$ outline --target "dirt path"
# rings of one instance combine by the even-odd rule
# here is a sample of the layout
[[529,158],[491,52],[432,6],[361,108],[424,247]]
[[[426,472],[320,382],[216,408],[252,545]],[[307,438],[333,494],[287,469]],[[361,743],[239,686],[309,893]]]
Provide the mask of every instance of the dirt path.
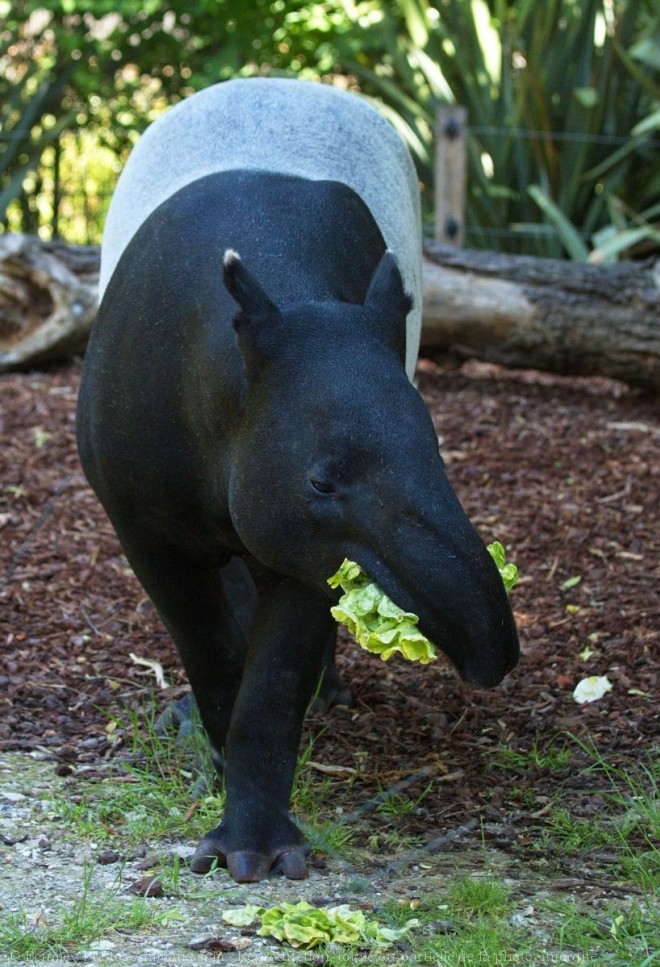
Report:
[[[449,371],[423,360],[419,373],[420,387],[432,411],[453,484],[484,540],[501,539],[523,574],[513,599],[524,650],[520,665],[501,687],[489,692],[462,685],[448,667],[385,664],[343,640],[338,661],[357,704],[309,720],[305,744],[314,739],[312,758],[331,772],[318,773],[318,792],[327,815],[353,817],[359,862],[349,871],[333,856],[302,887],[275,879],[255,889],[223,886],[233,896],[346,898],[378,906],[383,890],[390,899],[433,889],[464,859],[473,866],[486,847],[494,866],[514,883],[525,863],[533,878],[543,873],[543,859],[535,848],[547,804],[564,789],[578,815],[589,820],[603,806],[592,786],[582,794],[576,770],[587,763],[574,744],[575,757],[551,768],[536,764],[561,735],[590,741],[612,764],[636,762],[658,742],[660,479],[658,406],[651,397],[608,381],[552,378],[473,364]],[[93,838],[77,848],[64,841],[53,803],[97,769],[115,770],[122,743],[108,726],[107,713],[150,706],[155,690],[160,705],[186,690],[176,655],[151,606],[128,569],[110,527],[81,474],[73,441],[73,414],[80,370],[74,365],[51,371],[0,377],[0,636],[4,653],[0,669],[0,852],[3,913],[16,907],[45,917],[80,893],[85,861],[94,861]],[[112,938],[113,947],[86,952],[93,962],[130,967],[208,963],[209,953],[188,950],[188,941],[217,928],[217,883],[205,886],[213,900],[195,900],[180,921],[165,918],[166,932]],[[138,873],[132,860],[119,870],[93,863],[92,890],[100,896],[118,881],[123,891]],[[577,705],[571,696],[576,682],[589,675],[608,676],[613,689],[593,705]],[[250,947],[230,955],[233,959],[273,956],[267,941],[249,936]],[[170,689],[159,691],[152,672],[132,657],[153,659],[161,664]],[[563,879],[587,884],[583,860],[569,861]],[[432,854],[423,845],[456,829],[468,830]],[[167,897],[155,901],[166,911],[190,902]],[[592,876],[607,897],[605,865]],[[366,898],[354,889],[356,875],[366,879]],[[396,798],[420,801],[397,813]],[[395,803],[389,813],[383,807],[383,791]],[[501,749],[513,758],[502,769]]]

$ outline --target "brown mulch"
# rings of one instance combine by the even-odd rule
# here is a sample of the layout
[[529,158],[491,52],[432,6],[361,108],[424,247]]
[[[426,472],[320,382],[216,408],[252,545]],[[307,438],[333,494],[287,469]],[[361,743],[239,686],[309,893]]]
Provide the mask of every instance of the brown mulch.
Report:
[[[512,598],[521,634],[523,658],[502,686],[489,692],[464,685],[444,662],[424,667],[393,661],[385,664],[344,640],[339,663],[357,703],[308,720],[315,762],[359,770],[353,788],[356,804],[397,783],[412,796],[432,782],[423,805],[437,829],[459,824],[485,808],[503,810],[516,795],[505,782],[488,779],[489,755],[503,744],[523,751],[565,733],[588,739],[611,760],[639,761],[659,739],[660,425],[656,398],[608,380],[553,377],[470,362],[457,369],[421,360],[418,383],[433,413],[452,483],[485,540],[503,541],[523,575]],[[0,376],[0,750],[45,750],[66,764],[91,763],[113,754],[108,713],[148,705],[155,691],[167,703],[150,670],[130,656],[159,661],[176,695],[186,686],[173,647],[151,605],[127,567],[111,527],[81,473],[74,445],[74,412],[80,367]],[[576,682],[589,675],[607,675],[614,689],[599,701],[579,707],[571,695]],[[546,794],[568,775],[540,777]]]

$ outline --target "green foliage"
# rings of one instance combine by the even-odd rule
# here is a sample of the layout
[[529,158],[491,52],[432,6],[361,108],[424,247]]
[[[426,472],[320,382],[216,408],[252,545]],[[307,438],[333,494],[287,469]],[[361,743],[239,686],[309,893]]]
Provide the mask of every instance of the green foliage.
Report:
[[[534,948],[533,943],[520,928],[516,928],[504,920],[494,922],[487,919],[478,919],[474,922],[466,925],[462,929],[429,941],[425,946],[418,949],[419,962],[423,964],[431,964],[435,967],[455,967],[455,965],[508,964],[543,963],[544,952]],[[537,955],[539,960],[535,961]]]
[[[656,245],[658,240],[649,222],[658,218],[657,199],[660,195],[659,151],[650,142],[658,136],[660,96],[660,40],[649,0],[555,0],[542,4],[526,0],[448,0],[440,5],[419,0],[387,4],[395,14],[386,44],[373,40],[352,65],[363,89],[382,97],[398,114],[427,190],[433,182],[431,142],[435,105],[446,100],[467,106],[470,125],[467,218],[469,244],[491,248],[502,232],[511,234],[505,246],[513,250],[586,259],[589,239],[608,244],[596,257],[604,260],[647,237]],[[616,226],[616,240],[596,234],[612,225]],[[638,236],[620,237],[633,226]]]
[[424,800],[432,788],[432,783],[429,783],[418,797],[411,798],[396,791],[384,789],[379,786],[379,800],[376,810],[377,814],[389,819],[397,819],[415,811]]
[[[60,57],[40,55],[34,38],[17,49],[6,36],[0,36],[0,224],[5,220],[8,207],[15,198],[21,196],[21,189],[26,179],[36,172],[45,148],[56,142],[72,118],[65,108],[65,91],[70,78],[70,69]],[[34,214],[23,195],[23,219],[29,229]]]
[[606,778],[608,788],[604,796],[614,819],[608,826],[610,846],[614,842],[619,850],[621,867],[629,878],[648,896],[657,896],[660,885],[660,759],[658,746],[650,749],[646,761],[638,759],[633,766],[623,768],[609,762],[597,749],[593,743],[574,739],[576,743],[590,758],[589,772]]
[[499,918],[504,916],[512,907],[511,890],[501,879],[489,874],[484,876],[476,876],[466,875],[458,877],[451,883],[448,893],[448,902],[450,910],[458,917],[469,918],[476,916],[483,918]]
[[[621,904],[609,903],[598,913],[584,911],[579,905],[564,898],[560,904],[547,904],[555,913],[557,921],[555,942],[560,949],[578,950],[589,959],[585,962],[617,965],[622,964],[638,965],[644,967],[656,961],[660,940],[660,919],[654,909],[645,909],[637,904]],[[592,959],[594,950],[598,951],[598,960]]]
[[336,80],[371,97],[407,140],[417,163],[428,221],[433,211],[433,131],[439,103],[462,103],[469,110],[467,244],[547,255],[610,261],[633,249],[648,252],[660,244],[660,169],[657,144],[660,128],[660,40],[653,0],[453,0],[325,0],[167,0],[42,0],[37,10],[31,0],[0,0],[0,108],[3,136],[0,145],[0,219],[10,199],[18,198],[15,218],[29,228],[35,225],[43,152],[65,128],[85,128],[121,162],[141,131],[165,106],[198,89],[238,74],[277,73]]
[[134,899],[127,903],[118,896],[121,886],[119,879],[114,889],[95,892],[92,867],[87,866],[84,871],[81,893],[76,902],[59,912],[56,921],[48,922],[42,917],[31,917],[23,911],[8,914],[0,918],[0,948],[11,958],[11,962],[21,963],[38,958],[71,957],[74,952],[85,945],[118,931],[133,933],[153,927],[159,918],[158,911],[151,909],[146,899]]
[[534,736],[529,750],[515,749],[502,745],[496,748],[493,753],[492,768],[519,771],[525,771],[532,769],[542,772],[564,772],[571,762],[572,752],[565,740],[549,739],[544,739],[538,736]]

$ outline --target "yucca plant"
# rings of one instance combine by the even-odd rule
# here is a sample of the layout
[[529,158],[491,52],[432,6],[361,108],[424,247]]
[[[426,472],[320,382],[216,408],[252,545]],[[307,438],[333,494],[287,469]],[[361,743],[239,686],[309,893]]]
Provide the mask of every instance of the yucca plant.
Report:
[[[557,256],[588,258],[592,239],[609,226],[617,231],[617,242],[607,235],[609,256],[618,254],[629,242],[646,238],[657,244],[657,199],[660,195],[660,153],[653,137],[660,138],[660,37],[648,0],[511,0],[445,0],[440,4],[423,0],[392,0],[381,7],[387,16],[373,24],[360,51],[340,50],[340,67],[358,78],[361,89],[381,99],[409,142],[430,204],[432,197],[432,134],[437,103],[456,102],[468,108],[470,130],[467,214],[468,244]],[[612,202],[618,203],[618,223],[613,219]],[[374,4],[362,3],[355,8],[373,8]]]

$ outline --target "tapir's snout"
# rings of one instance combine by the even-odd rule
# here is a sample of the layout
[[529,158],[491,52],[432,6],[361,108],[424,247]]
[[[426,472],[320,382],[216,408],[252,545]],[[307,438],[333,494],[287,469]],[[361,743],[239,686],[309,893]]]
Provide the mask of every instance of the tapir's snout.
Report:
[[457,627],[450,636],[455,644],[450,644],[448,639],[443,649],[451,659],[462,679],[472,684],[482,687],[495,687],[515,667],[519,659],[520,651],[517,629],[508,608],[491,632],[485,631],[476,639],[464,628]]
[[498,569],[483,542],[469,521],[453,492],[445,485],[443,512],[433,518],[418,507],[416,514],[405,514],[396,529],[390,528],[388,546],[375,553],[373,548],[365,549],[362,557],[354,558],[399,607],[418,615],[420,631],[450,660],[463,680],[482,687],[495,687],[516,665],[520,656],[519,638],[508,595]]
[[482,557],[481,566],[468,574],[442,568],[433,573],[423,569],[393,574],[381,559],[370,559],[368,554],[358,561],[364,569],[400,607],[419,616],[419,629],[452,663],[463,680],[481,687],[495,687],[516,665],[520,656],[519,639],[512,611],[502,580],[485,547],[475,535],[475,540],[479,541]]
[[465,593],[463,588],[459,593],[443,582],[431,607],[421,596],[418,600],[421,630],[450,660],[463,680],[480,687],[495,687],[516,666],[520,655],[518,634],[507,595],[498,572],[494,569],[495,573],[487,584],[481,579]]

